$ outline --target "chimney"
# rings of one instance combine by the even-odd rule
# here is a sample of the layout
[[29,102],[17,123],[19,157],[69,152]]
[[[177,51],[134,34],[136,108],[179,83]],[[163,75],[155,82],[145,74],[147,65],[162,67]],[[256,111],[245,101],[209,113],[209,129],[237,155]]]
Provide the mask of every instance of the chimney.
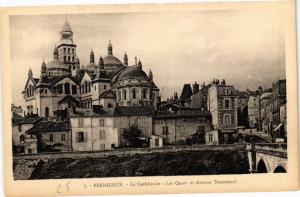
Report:
[[193,94],[195,94],[199,92],[199,83],[198,85],[196,81],[193,85]]

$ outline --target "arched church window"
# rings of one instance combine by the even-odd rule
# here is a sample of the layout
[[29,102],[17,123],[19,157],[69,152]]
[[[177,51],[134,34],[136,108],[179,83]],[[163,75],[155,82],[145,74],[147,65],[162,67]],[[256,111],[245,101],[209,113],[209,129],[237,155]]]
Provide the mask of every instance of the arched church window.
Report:
[[121,98],[121,90],[119,90],[118,93],[118,99],[120,102]]
[[73,54],[75,51],[73,47],[72,52]]
[[65,83],[64,86],[65,95],[66,94],[70,94],[70,84],[69,83]]
[[58,94],[62,94],[63,93],[62,84],[58,84],[60,85],[57,85],[57,88]]
[[47,106],[45,109],[45,116],[46,118],[49,117],[49,108]]
[[25,142],[25,135],[21,135],[20,138],[20,142]]
[[70,53],[70,48],[68,48],[68,53]]
[[62,48],[64,49],[64,52],[66,52],[66,48]]
[[145,89],[143,89],[143,98],[146,99],[147,97],[147,90]]
[[[74,63],[74,56],[72,56],[72,60]],[[75,68],[75,66],[72,67]]]
[[109,102],[107,107],[109,108],[112,108],[112,104],[110,103]]
[[64,62],[66,62],[66,56],[64,56]]
[[123,91],[123,100],[127,100],[127,90],[125,88]]
[[91,90],[91,84],[89,82],[88,87],[88,92],[92,91]]
[[68,56],[68,62],[70,62],[70,56]]
[[77,94],[77,87],[74,85],[72,85],[72,94]]
[[136,99],[136,89],[132,89],[132,98],[135,99]]

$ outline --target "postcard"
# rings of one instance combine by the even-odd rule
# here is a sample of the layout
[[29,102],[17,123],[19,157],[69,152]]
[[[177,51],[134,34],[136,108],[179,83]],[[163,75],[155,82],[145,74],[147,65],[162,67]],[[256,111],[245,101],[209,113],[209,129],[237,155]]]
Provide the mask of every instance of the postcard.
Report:
[[3,64],[2,82],[3,86],[3,117],[5,188],[7,196],[32,196],[132,194],[267,191],[286,191],[299,189],[299,158],[295,10],[295,1],[291,0],[278,1],[246,2],[98,5],[26,7],[5,8],[1,10],[1,44]]

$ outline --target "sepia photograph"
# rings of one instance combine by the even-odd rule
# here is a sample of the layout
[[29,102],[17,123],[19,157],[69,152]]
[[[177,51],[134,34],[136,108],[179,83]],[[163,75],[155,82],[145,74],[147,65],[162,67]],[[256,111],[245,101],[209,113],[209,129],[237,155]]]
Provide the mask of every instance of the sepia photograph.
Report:
[[[149,177],[208,177],[212,175],[234,175],[261,176],[287,174],[296,166],[289,165],[288,148],[291,132],[297,135],[297,128],[291,131],[290,120],[294,115],[287,107],[293,106],[296,101],[287,93],[288,85],[287,80],[289,51],[286,37],[287,33],[282,8],[276,5],[263,7],[246,6],[242,8],[234,7],[226,9],[217,6],[209,9],[161,9],[148,10],[144,9],[98,12],[86,11],[78,12],[62,11],[50,13],[38,12],[34,14],[8,14],[8,30],[10,81],[10,130],[5,131],[9,133],[12,175],[13,181],[67,179],[72,180],[96,178]],[[148,182],[136,182],[137,186],[155,186],[172,184],[155,178]],[[237,184],[237,179],[223,180],[215,180],[201,184]],[[195,182],[175,181],[174,185],[199,184]],[[107,187],[99,183],[94,183],[93,187]],[[120,183],[111,187],[125,187]],[[89,183],[83,189],[92,187]],[[60,184],[57,191],[63,190]]]

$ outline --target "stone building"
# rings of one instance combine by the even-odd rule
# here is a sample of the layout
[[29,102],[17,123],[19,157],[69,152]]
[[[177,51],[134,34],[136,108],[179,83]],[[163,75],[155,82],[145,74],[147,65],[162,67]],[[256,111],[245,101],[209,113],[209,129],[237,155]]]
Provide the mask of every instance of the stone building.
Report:
[[37,140],[35,136],[27,133],[26,132],[30,129],[37,123],[42,120],[42,118],[36,117],[23,117],[13,112],[12,113],[12,136],[13,152],[14,154],[21,153],[37,153]]
[[68,121],[41,121],[37,123],[31,128],[26,132],[31,135],[35,135],[38,141],[38,152],[58,152],[71,151],[71,134],[70,130],[69,123]]
[[248,114],[249,124],[250,128],[256,128],[258,127],[259,109],[259,99],[257,95],[256,94],[252,94],[249,96],[248,105]]
[[283,79],[275,81],[272,85],[272,90],[271,101],[272,105],[273,123],[275,125],[279,125],[280,123],[280,106],[286,103],[286,80],[284,79]]
[[[143,107],[135,106],[137,107],[123,106],[118,106],[114,111],[114,127],[118,129],[120,136],[122,135],[123,130],[130,127],[131,126],[135,125],[142,130],[142,134],[141,137],[143,137],[150,138],[153,132],[152,118],[153,114],[153,108],[149,106],[147,107]],[[123,142],[123,141],[120,137],[121,143]]]
[[107,50],[107,54],[103,59],[101,56],[96,64],[94,51],[92,49],[90,53],[90,60],[86,66],[80,66],[80,62],[76,52],[77,45],[73,40],[73,32],[68,21],[66,20],[60,33],[60,39],[57,46],[54,47],[53,55],[53,59],[47,63],[43,61],[41,65],[40,78],[34,78],[32,70],[28,70],[28,78],[22,93],[25,101],[25,110],[27,114],[36,114],[42,117],[52,118],[57,111],[75,107],[86,108],[92,108],[93,105],[102,105],[103,108],[111,110],[117,106],[151,106],[156,108],[159,98],[159,89],[155,84],[153,78],[154,78],[151,69],[148,75],[143,71],[142,63],[135,58],[135,64],[129,67],[128,57],[126,53],[124,54],[123,63],[113,55],[113,47],[110,41]]
[[201,89],[197,91],[194,91],[192,96],[191,97],[191,108],[202,108],[207,109],[207,97],[209,85],[205,85],[205,83],[204,83],[201,85]]
[[237,93],[234,87],[226,84],[224,79],[220,84],[219,80],[214,80],[208,90],[208,109],[211,113],[212,119],[212,125],[214,130],[221,130],[220,137],[220,143],[229,143],[233,142],[236,135],[237,125]]
[[259,111],[260,115],[259,119],[261,127],[260,130],[264,131],[264,132],[269,134],[270,133],[269,128],[270,128],[269,125],[272,121],[272,116],[271,105],[272,107],[270,100],[271,102],[272,89],[269,89],[262,93],[259,98]]
[[205,143],[205,132],[211,130],[211,115],[209,111],[200,109],[181,109],[175,112],[165,111],[158,111],[154,118],[153,122],[154,126],[154,134],[157,135],[162,136],[165,144],[186,144],[189,139],[192,143],[193,136],[197,137],[202,135],[203,138],[197,139],[195,143]]
[[118,129],[114,125],[114,120],[113,113],[110,111],[98,110],[77,108],[75,111],[70,111],[69,117],[70,119],[71,132],[72,148],[73,151],[86,151],[107,150],[112,149],[116,147],[120,144],[119,139],[119,134]]

